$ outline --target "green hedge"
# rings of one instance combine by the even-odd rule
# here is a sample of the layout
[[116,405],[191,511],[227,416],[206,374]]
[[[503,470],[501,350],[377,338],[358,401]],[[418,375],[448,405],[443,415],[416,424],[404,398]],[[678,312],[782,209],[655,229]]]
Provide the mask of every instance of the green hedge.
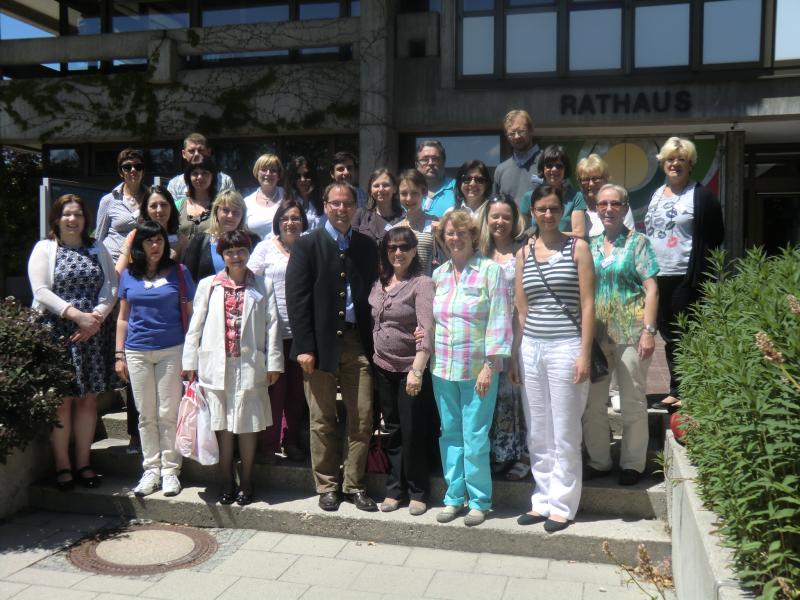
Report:
[[750,251],[728,274],[722,269],[723,255],[714,256],[716,276],[704,286],[705,301],[694,308],[691,319],[682,319],[683,332],[677,359],[685,414],[689,415],[686,437],[687,450],[698,471],[698,482],[705,504],[720,516],[720,532],[725,544],[733,548],[737,571],[744,584],[765,598],[796,598],[800,587],[800,383],[800,252],[800,248],[787,249],[781,256],[767,257],[759,250]]

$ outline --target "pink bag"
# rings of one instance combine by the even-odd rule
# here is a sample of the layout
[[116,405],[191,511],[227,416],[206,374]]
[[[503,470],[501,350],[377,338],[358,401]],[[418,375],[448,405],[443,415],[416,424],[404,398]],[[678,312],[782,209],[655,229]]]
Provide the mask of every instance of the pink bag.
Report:
[[179,410],[175,447],[182,456],[193,459],[204,465],[213,465],[219,462],[219,450],[215,433],[211,428],[209,409],[200,387],[195,380],[185,384],[185,392]]

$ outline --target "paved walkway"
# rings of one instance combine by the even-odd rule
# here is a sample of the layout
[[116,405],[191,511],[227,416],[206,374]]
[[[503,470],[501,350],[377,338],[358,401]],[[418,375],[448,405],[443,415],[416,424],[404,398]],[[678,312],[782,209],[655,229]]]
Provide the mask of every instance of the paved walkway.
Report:
[[65,548],[100,527],[123,524],[116,519],[41,512],[21,513],[0,525],[0,599],[117,600],[136,598],[211,600],[271,599],[374,600],[384,599],[521,600],[551,599],[566,600],[640,600],[646,596],[632,584],[626,586],[624,578],[614,566],[480,553],[459,552],[346,540],[234,529],[209,529],[219,544],[218,552],[207,561],[191,568],[157,575],[130,577],[98,575],[78,569],[67,560]]

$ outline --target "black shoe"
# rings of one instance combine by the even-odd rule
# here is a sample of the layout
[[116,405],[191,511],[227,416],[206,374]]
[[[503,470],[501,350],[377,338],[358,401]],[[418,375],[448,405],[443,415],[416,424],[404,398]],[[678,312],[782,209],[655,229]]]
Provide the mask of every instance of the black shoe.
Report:
[[544,530],[549,533],[554,533],[566,529],[569,525],[569,521],[565,522],[560,522],[552,520],[548,518],[544,524]]
[[594,468],[588,465],[583,467],[583,481],[588,481],[599,478],[604,477],[610,474],[611,470],[602,471]]
[[93,476],[85,476],[82,474],[93,471],[92,466],[86,466],[76,470],[75,473],[78,482],[86,488],[96,488],[100,486],[102,482],[101,477],[95,473]]
[[[75,482],[72,476],[72,471],[69,469],[61,469],[56,472],[56,481],[55,481],[57,489],[64,492],[73,490],[75,486]],[[58,478],[66,475],[70,475],[70,479],[64,480]]]
[[618,483],[623,486],[631,486],[636,484],[639,482],[641,475],[638,471],[631,469],[624,469],[620,472]]
[[369,512],[374,512],[378,510],[377,504],[363,490],[349,494],[345,494],[345,497],[348,501],[353,503],[357,509]]
[[236,497],[236,503],[240,506],[245,506],[251,504],[253,500],[253,496],[252,492],[250,493],[246,493],[240,489]]
[[222,491],[218,499],[219,504],[226,505],[230,505],[234,503],[237,498],[236,493],[234,488],[230,488],[230,489]]
[[320,494],[319,499],[319,506],[322,510],[329,511],[337,511],[339,507],[341,500],[337,491],[331,491]]
[[526,526],[535,524],[549,520],[546,516],[538,515],[533,515],[529,513],[524,513],[517,518],[517,524],[522,526]]

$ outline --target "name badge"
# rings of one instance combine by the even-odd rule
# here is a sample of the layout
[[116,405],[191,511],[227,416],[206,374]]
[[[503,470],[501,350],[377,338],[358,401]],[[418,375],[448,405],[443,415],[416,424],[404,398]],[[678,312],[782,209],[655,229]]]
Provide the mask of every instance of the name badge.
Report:
[[602,268],[606,268],[608,267],[614,263],[616,258],[615,255],[612,254],[607,257],[605,257],[601,263]]
[[552,266],[558,263],[563,257],[563,253],[562,252],[558,252],[552,256],[546,261]]
[[154,288],[158,288],[169,283],[165,276],[152,281],[144,280],[144,288],[147,289]]
[[255,302],[259,302],[263,297],[261,293],[256,290],[252,288],[247,288],[246,292],[254,301]]

